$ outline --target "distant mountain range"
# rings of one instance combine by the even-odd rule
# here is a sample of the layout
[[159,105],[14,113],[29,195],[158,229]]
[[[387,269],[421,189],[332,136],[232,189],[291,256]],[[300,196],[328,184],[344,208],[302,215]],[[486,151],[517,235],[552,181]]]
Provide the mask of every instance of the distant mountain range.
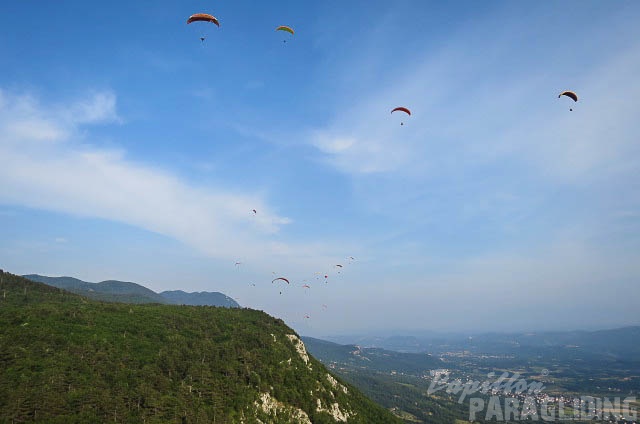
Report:
[[137,283],[110,280],[94,283],[87,282],[71,277],[52,277],[33,274],[22,276],[34,282],[39,282],[93,299],[101,301],[142,304],[143,303],[178,304],[201,306],[212,306],[236,308],[241,306],[227,295],[219,292],[199,292],[189,293],[182,291],[166,291],[157,293]]
[[615,329],[594,331],[523,332],[519,333],[489,333],[470,336],[457,334],[447,335],[437,334],[417,336],[402,336],[380,337],[371,336],[351,337],[331,337],[330,340],[343,344],[352,344],[365,347],[375,347],[399,352],[414,353],[429,353],[435,356],[446,355],[452,352],[468,352],[472,354],[497,355],[507,355],[519,357],[558,355],[580,357],[584,356],[637,361],[640,356],[640,325]]

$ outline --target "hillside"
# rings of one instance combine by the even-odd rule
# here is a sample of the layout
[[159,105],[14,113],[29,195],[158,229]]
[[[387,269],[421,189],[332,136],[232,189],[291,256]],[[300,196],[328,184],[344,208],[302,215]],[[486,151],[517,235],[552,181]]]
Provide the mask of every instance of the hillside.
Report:
[[433,424],[454,423],[465,418],[468,413],[468,406],[459,404],[448,396],[427,396],[426,391],[429,383],[424,377],[430,370],[442,368],[445,364],[438,358],[422,353],[405,353],[376,348],[365,348],[354,345],[343,345],[309,337],[302,337],[310,353],[311,353],[340,377],[357,387],[373,400],[391,410],[406,423],[422,423]]
[[384,372],[392,372],[421,375],[433,369],[443,368],[444,364],[441,359],[425,353],[410,353],[398,352],[377,348],[365,348],[354,345],[342,345],[324,340],[307,337],[302,337],[303,341],[311,353],[325,364],[333,366],[346,366],[354,368],[362,368],[373,371]]
[[55,423],[96,422],[192,423],[199,422],[234,423],[395,423],[399,421],[388,412],[365,397],[353,387],[330,375],[321,363],[308,355],[297,335],[281,321],[259,311],[246,309],[145,304],[102,303],[7,273],[0,273],[0,422],[46,421]]

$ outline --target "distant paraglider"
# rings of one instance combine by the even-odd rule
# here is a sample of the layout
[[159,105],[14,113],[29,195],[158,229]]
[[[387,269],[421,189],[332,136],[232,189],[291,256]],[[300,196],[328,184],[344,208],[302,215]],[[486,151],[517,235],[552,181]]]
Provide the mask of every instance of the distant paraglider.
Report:
[[[570,98],[575,102],[579,101],[578,100],[578,97],[576,93],[572,91],[564,91],[558,95],[558,98],[560,98],[563,96],[569,97]],[[573,111],[572,107],[568,110]]]
[[[290,284],[289,280],[283,277],[279,277],[272,280],[272,283],[275,283],[277,281],[283,281],[287,283],[288,284]],[[282,295],[282,291],[280,291],[279,294]]]
[[[411,111],[408,108],[404,107],[397,107],[392,110],[391,109],[391,114],[398,111],[403,112],[410,116],[411,115]],[[404,125],[403,121],[402,123],[401,121],[401,125]]]
[[[287,26],[278,26],[276,29],[276,31],[282,31],[290,33],[293,37],[294,34],[294,30],[291,27]],[[288,41],[285,39],[284,38],[283,43],[285,43]]]
[[[218,27],[220,27],[220,24],[217,18],[209,14],[203,13],[197,13],[190,16],[187,20],[187,24],[190,24],[194,22],[206,22],[215,24]],[[204,35],[200,35],[200,41],[204,42],[206,38]]]

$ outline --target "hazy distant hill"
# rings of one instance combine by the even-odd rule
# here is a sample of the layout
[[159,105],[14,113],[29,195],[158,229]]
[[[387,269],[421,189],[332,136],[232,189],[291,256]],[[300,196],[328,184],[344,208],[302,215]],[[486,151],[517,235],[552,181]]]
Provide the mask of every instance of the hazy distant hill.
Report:
[[476,354],[495,355],[514,355],[520,358],[532,356],[566,356],[590,358],[599,357],[606,357],[623,360],[636,361],[640,358],[640,325],[616,329],[593,331],[569,331],[513,333],[487,333],[470,336],[457,334],[447,335],[375,337],[371,336],[336,337],[331,339],[340,343],[352,343],[367,347],[377,347],[402,352],[428,352],[434,355],[466,351]]
[[391,413],[368,399],[352,386],[331,375],[321,363],[307,354],[304,345],[292,329],[279,320],[262,312],[248,309],[146,304],[131,304],[96,302],[66,291],[0,271],[0,422],[17,422],[96,423],[100,422],[173,423],[337,423],[400,423]]
[[94,299],[104,301],[111,301],[129,303],[169,303],[161,295],[141,285],[135,283],[110,280],[97,283],[91,283],[70,277],[51,277],[32,274],[23,276],[32,281],[40,282],[54,287],[61,288]]
[[131,282],[126,282],[111,280],[95,283],[86,282],[72,277],[51,277],[33,274],[22,276],[30,280],[43,283],[55,287],[64,289],[96,300],[127,303],[165,303],[204,306],[241,307],[238,303],[222,293],[216,292],[203,292],[187,293],[183,291],[166,291],[159,294],[141,285]]
[[241,306],[236,301],[220,292],[197,292],[189,293],[179,290],[175,291],[166,291],[159,293],[168,303],[201,306],[216,306],[236,308]]
[[342,345],[309,337],[302,337],[309,351],[326,365],[347,365],[351,367],[364,368],[372,371],[417,374],[429,373],[429,370],[443,368],[443,362],[439,358],[423,353],[408,353],[396,352],[378,348],[366,348],[353,345]]

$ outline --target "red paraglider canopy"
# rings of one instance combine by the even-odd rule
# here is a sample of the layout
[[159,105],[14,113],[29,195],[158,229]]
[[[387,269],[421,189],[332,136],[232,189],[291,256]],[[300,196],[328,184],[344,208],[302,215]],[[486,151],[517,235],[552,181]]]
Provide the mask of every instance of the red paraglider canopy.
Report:
[[408,108],[404,107],[396,107],[390,112],[392,113],[397,111],[401,111],[407,113],[409,115],[411,115],[411,111]]
[[278,277],[280,278],[276,278],[272,280],[272,284],[273,283],[276,281],[280,280],[284,281],[288,284],[290,284],[289,280],[283,277]]

